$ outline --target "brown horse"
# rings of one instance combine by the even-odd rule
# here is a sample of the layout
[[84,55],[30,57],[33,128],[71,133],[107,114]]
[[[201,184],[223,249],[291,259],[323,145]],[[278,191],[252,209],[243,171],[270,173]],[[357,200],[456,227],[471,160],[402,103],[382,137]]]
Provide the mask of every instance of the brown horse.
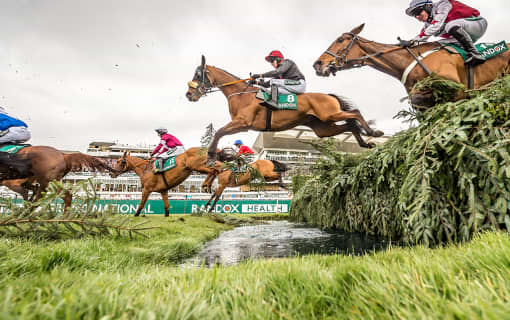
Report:
[[[197,101],[208,92],[212,92],[213,88],[217,88],[224,94],[227,99],[230,114],[232,121],[217,131],[209,147],[208,156],[212,164],[216,157],[216,148],[221,137],[249,130],[262,131],[281,131],[290,129],[299,125],[304,125],[310,127],[318,137],[329,137],[348,131],[352,132],[360,146],[370,148],[375,144],[365,143],[360,134],[363,130],[367,135],[377,137],[384,134],[380,131],[374,131],[361,115],[360,111],[354,108],[347,102],[337,96],[319,93],[305,93],[297,96],[297,110],[278,110],[272,111],[272,118],[268,122],[268,109],[260,104],[260,100],[255,97],[258,88],[250,86],[228,72],[212,66],[206,65],[204,56],[202,56],[202,63],[197,68],[193,80],[188,83],[189,88],[185,96],[191,101]],[[340,121],[347,121],[343,124],[335,124]]]
[[[218,179],[218,187],[209,200],[206,205],[207,208],[213,200],[213,203],[208,212],[212,211],[223,192],[226,187],[235,187],[248,184],[254,173],[252,170],[248,170],[244,173],[237,176],[230,170],[225,170],[217,175]],[[274,160],[256,160],[255,162],[248,164],[253,168],[259,172],[266,182],[279,180],[279,187],[286,188],[282,180],[282,173],[288,170],[288,167],[284,164]],[[205,188],[203,184],[202,189]]]
[[221,168],[221,163],[217,162],[213,168],[207,167],[206,164],[207,159],[206,154],[206,149],[196,147],[188,149],[186,152],[177,156],[176,161],[176,167],[165,172],[156,174],[152,170],[153,161],[133,157],[128,153],[124,153],[122,157],[116,162],[110,175],[115,178],[122,173],[132,170],[140,177],[142,188],[142,199],[134,216],[139,216],[149,196],[153,192],[159,192],[163,199],[165,211],[165,216],[169,216],[169,211],[168,190],[182,183],[185,179],[189,177],[193,171],[210,174],[215,174],[215,171],[219,172]]
[[31,199],[29,196],[29,192],[31,189],[33,193],[32,195],[32,200],[37,190],[37,187],[29,183],[28,184],[29,180],[30,179],[27,178],[23,179],[4,180],[0,182],[0,185],[4,186],[15,192],[20,194],[22,196],[23,200],[28,201]]
[[[104,162],[94,157],[80,153],[65,154],[55,148],[47,146],[30,146],[22,149],[14,155],[21,161],[29,161],[30,165],[30,172],[21,176],[17,176],[17,178],[26,178],[12,181],[13,178],[5,179],[1,179],[2,183],[8,187],[13,187],[13,190],[22,194],[24,198],[28,195],[28,189],[34,190],[32,185],[36,183],[39,185],[36,190],[34,198],[35,201],[39,200],[51,180],[60,180],[68,173],[72,171],[81,171],[85,169],[92,170],[110,170],[111,168]],[[70,207],[72,200],[72,194],[66,192],[64,196],[64,204],[65,208]]]
[[[362,38],[358,35],[364,28],[363,24],[343,34],[335,40],[313,65],[317,75],[326,77],[339,71],[360,67],[367,65],[402,81],[408,93],[416,83],[429,75],[420,65],[412,66],[411,64],[416,61],[407,50],[397,45],[382,44]],[[422,62],[429,71],[443,78],[468,86],[468,77],[464,62],[460,55],[450,53],[444,49],[431,52],[431,50],[441,48],[441,44],[437,42],[432,42],[412,47],[410,50],[415,56],[424,55]],[[492,81],[501,76],[510,72],[510,51],[506,52],[487,61],[483,64],[474,67],[474,88],[480,87]],[[423,106],[431,106],[432,93],[419,93],[411,97],[411,103]],[[459,92],[456,99],[460,99],[465,96],[465,92]]]

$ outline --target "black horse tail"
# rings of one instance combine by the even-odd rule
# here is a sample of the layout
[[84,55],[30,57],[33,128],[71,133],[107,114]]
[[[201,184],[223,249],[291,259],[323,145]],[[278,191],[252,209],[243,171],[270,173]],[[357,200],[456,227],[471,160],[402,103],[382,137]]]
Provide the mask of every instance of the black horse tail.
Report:
[[16,154],[12,154],[5,152],[0,152],[0,180],[20,179],[27,178],[33,175],[32,170],[32,163],[31,159],[27,158],[21,156]]
[[274,160],[269,160],[273,163],[274,167],[273,171],[276,172],[285,172],[289,170],[289,167],[286,165],[278,161]]
[[[331,96],[337,99],[340,105],[341,110],[344,111],[359,111],[359,109],[355,107],[355,105],[350,101],[346,98],[339,95],[333,94],[328,94]],[[362,134],[369,135],[363,127],[359,124],[357,120],[353,119],[348,119],[346,122],[357,128]]]

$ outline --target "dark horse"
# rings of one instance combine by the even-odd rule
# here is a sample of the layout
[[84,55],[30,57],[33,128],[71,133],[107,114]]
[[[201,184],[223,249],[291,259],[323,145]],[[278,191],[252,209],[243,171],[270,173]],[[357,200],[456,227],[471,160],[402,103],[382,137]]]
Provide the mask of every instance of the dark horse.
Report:
[[[281,131],[290,129],[300,125],[308,126],[320,137],[330,137],[348,131],[352,132],[361,147],[372,148],[374,144],[365,142],[361,136],[362,131],[371,136],[378,137],[383,135],[383,132],[372,129],[362,116],[360,112],[338,96],[319,93],[305,93],[297,96],[297,110],[278,110],[272,111],[272,118],[268,122],[268,109],[260,104],[260,100],[255,97],[258,88],[249,86],[241,80],[226,71],[206,64],[204,55],[201,64],[197,67],[192,81],[188,83],[189,88],[185,96],[191,101],[198,101],[201,97],[215,88],[219,88],[227,99],[230,114],[232,121],[217,131],[208,149],[208,163],[213,164],[216,157],[216,148],[221,137],[249,130],[262,131]],[[346,123],[336,124],[341,121]]]
[[26,178],[32,175],[32,169],[31,160],[28,158],[20,156],[16,154],[12,154],[5,152],[0,152],[0,180],[21,179]]
[[[7,176],[0,174],[0,180],[3,182],[9,179],[11,183],[2,183],[9,187],[14,186],[13,190],[17,192],[29,189],[34,190],[32,185],[36,182],[39,186],[36,190],[34,198],[35,201],[41,198],[51,180],[60,180],[68,173],[72,171],[81,171],[85,169],[92,170],[112,170],[106,163],[94,157],[80,153],[65,154],[55,148],[47,146],[30,146],[22,149],[17,153],[10,155],[11,159],[15,162],[13,169],[9,170]],[[72,200],[72,195],[67,191],[64,196],[64,202],[65,208],[70,207]],[[12,166],[12,161],[8,163],[2,160],[2,155],[0,155],[0,169],[5,166]],[[25,193],[21,192],[24,197]],[[17,178],[17,181],[12,180]]]

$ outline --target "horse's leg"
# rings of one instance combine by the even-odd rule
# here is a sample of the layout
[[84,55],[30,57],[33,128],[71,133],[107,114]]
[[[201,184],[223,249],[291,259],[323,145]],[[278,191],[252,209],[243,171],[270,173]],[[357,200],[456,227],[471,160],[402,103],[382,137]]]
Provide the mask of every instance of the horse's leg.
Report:
[[139,216],[144,207],[149,196],[151,192],[144,188],[142,191],[142,198],[138,208],[134,216],[137,217]]
[[165,213],[165,217],[168,217],[169,215],[169,205],[168,194],[168,190],[161,192],[161,194],[164,204]]
[[362,138],[361,134],[361,130],[355,120],[349,119],[351,120],[347,120],[347,124],[349,125],[350,129],[350,130],[357,141],[360,147],[367,148],[372,148],[376,146],[375,143],[371,142],[367,142]]
[[70,191],[66,191],[63,198],[64,202],[64,213],[71,207],[72,201],[72,193]]
[[380,131],[379,130],[375,131],[371,128],[362,116],[359,110],[352,110],[350,111],[341,111],[334,114],[328,116],[326,121],[330,121],[334,122],[341,121],[346,121],[350,119],[353,119],[358,121],[363,129],[366,131],[367,135],[375,137],[379,137],[383,135],[384,133]]
[[209,212],[213,212],[211,211],[214,210],[215,207],[217,202],[221,196],[223,191],[224,190],[226,186],[222,185],[219,185],[217,190],[215,192],[214,196],[215,198],[213,203],[209,210]]
[[284,189],[287,190],[288,190],[286,185],[284,184],[283,179],[281,173],[279,173],[278,182],[279,180],[279,186]]
[[312,122],[305,124],[312,129],[317,136],[321,138],[334,136],[351,130],[349,124],[338,125],[334,123],[330,122],[323,122],[315,118]]
[[229,123],[220,129],[216,132],[208,150],[208,154],[207,165],[212,167],[215,163],[216,157],[216,151],[218,143],[221,138],[226,135],[230,135],[244,131],[248,131],[249,127],[244,121],[238,120],[234,120]]
[[206,193],[210,193],[211,191],[212,185],[212,181],[215,177],[216,176],[212,173],[209,173],[203,183],[201,187],[201,191]]

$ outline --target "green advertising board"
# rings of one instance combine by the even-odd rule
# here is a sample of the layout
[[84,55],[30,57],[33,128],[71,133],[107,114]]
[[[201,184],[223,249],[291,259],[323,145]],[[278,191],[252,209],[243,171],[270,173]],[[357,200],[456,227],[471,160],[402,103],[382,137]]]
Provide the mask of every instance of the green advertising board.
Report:
[[[213,212],[220,213],[236,213],[245,214],[268,213],[289,213],[291,200],[261,199],[256,200],[222,200],[218,201]],[[123,214],[134,214],[141,200],[97,200],[93,208],[101,211],[113,208],[114,211]],[[206,209],[207,200],[169,200],[169,210],[170,214],[189,214],[198,212]],[[164,205],[162,200],[148,200],[142,213],[147,214],[164,214]],[[56,204],[58,209],[62,207],[62,200]],[[15,201],[20,203],[21,201]]]

